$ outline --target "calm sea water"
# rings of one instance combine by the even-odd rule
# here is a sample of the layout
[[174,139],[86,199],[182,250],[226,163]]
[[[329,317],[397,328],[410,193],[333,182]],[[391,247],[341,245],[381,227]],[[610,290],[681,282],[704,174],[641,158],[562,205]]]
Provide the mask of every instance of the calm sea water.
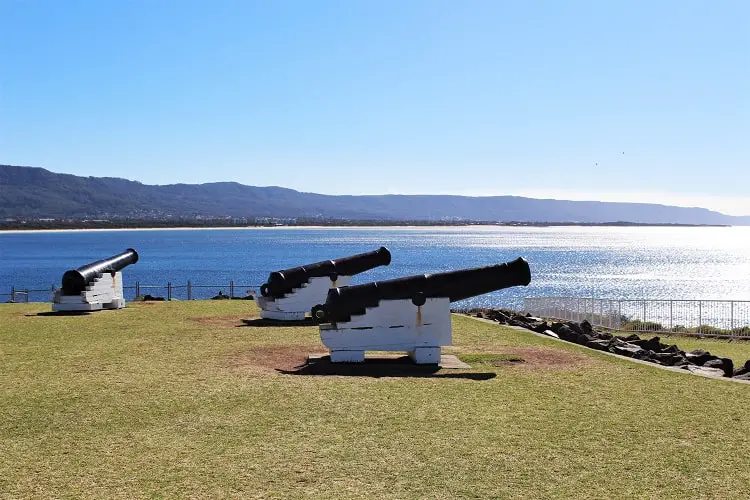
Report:
[[[501,263],[523,256],[529,261],[533,273],[531,286],[508,289],[465,301],[458,305],[516,305],[526,295],[565,295],[610,298],[655,298],[750,299],[750,228],[609,228],[599,227],[519,228],[473,227],[467,228],[268,229],[120,231],[25,233],[0,233],[0,294],[8,293],[11,287],[49,289],[60,282],[63,271],[122,251],[129,246],[138,249],[141,261],[125,270],[125,284],[162,285],[160,289],[146,290],[155,295],[166,295],[166,282],[181,286],[187,282],[212,286],[195,290],[194,297],[214,296],[220,288],[227,294],[229,281],[234,279],[236,294],[243,294],[249,285],[261,285],[271,271],[372,250],[384,244],[393,252],[392,264],[354,277],[354,283]],[[32,294],[32,300],[49,300],[49,293]],[[185,298],[185,289],[177,289],[174,297]]]

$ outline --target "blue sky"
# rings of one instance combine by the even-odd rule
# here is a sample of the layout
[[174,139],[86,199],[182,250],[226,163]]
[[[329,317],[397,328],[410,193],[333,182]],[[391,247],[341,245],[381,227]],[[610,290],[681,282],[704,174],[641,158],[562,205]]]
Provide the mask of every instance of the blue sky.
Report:
[[644,201],[713,208],[735,214],[750,214],[750,2],[702,1],[532,1],[348,0],[339,2],[150,0],[65,2],[0,0],[0,163],[40,166],[56,172],[124,177],[151,184],[233,181],[256,185],[276,185],[329,194],[420,193],[482,195],[517,194],[551,198]]

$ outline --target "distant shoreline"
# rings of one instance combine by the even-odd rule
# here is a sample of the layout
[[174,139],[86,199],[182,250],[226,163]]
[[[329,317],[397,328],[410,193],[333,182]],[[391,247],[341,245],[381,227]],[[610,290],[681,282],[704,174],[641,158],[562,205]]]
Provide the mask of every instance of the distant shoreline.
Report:
[[630,224],[616,223],[608,224],[604,223],[598,224],[591,223],[579,224],[572,223],[528,224],[491,224],[457,224],[453,225],[445,224],[419,224],[409,225],[405,224],[391,225],[291,225],[269,226],[186,226],[164,227],[122,227],[100,228],[54,228],[32,229],[0,229],[0,234],[45,233],[78,232],[145,231],[183,231],[206,230],[281,230],[288,229],[299,230],[308,229],[312,230],[329,229],[375,230],[380,229],[418,229],[422,228],[437,229],[450,229],[473,228],[479,229],[502,228],[540,228],[573,227],[650,227],[667,228],[671,227],[682,228],[704,228],[708,227],[719,228],[734,227],[727,225],[658,224],[644,224],[636,223]]

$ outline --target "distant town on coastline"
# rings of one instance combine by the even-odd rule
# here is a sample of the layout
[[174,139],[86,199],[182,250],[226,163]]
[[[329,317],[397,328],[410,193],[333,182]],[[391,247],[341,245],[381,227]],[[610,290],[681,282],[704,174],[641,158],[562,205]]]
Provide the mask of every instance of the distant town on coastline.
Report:
[[85,177],[56,173],[41,168],[0,165],[0,229],[48,229],[83,228],[298,226],[473,225],[484,224],[522,226],[581,225],[652,225],[705,226],[750,225],[750,216],[731,216],[701,208],[688,208],[655,204],[535,199],[515,196],[476,197],[441,195],[383,195],[337,196],[301,192],[281,187],[258,187],[229,182],[221,182],[195,185],[179,184],[156,186],[118,178]]

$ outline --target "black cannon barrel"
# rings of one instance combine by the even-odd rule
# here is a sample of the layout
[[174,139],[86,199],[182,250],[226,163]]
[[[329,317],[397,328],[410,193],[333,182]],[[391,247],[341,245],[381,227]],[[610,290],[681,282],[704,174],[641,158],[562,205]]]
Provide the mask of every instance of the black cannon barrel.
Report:
[[325,304],[315,306],[312,311],[313,318],[320,323],[331,323],[349,321],[352,315],[364,314],[367,307],[376,307],[381,300],[411,299],[415,305],[423,305],[426,298],[447,297],[452,302],[514,286],[529,285],[531,278],[530,268],[527,261],[521,257],[513,261],[496,265],[448,272],[407,277],[353,286],[341,287],[330,290]]
[[391,255],[387,247],[381,247],[377,250],[333,260],[329,260],[307,265],[270,273],[268,280],[261,288],[261,295],[268,297],[281,298],[295,288],[299,288],[302,284],[308,282],[310,278],[328,276],[335,281],[340,276],[352,276],[382,265],[389,265],[391,261]]
[[88,264],[73,270],[69,270],[64,273],[62,280],[62,291],[63,295],[77,295],[84,291],[87,285],[107,272],[116,272],[131,264],[135,264],[138,260],[139,256],[135,249],[130,248],[123,252],[111,257]]

